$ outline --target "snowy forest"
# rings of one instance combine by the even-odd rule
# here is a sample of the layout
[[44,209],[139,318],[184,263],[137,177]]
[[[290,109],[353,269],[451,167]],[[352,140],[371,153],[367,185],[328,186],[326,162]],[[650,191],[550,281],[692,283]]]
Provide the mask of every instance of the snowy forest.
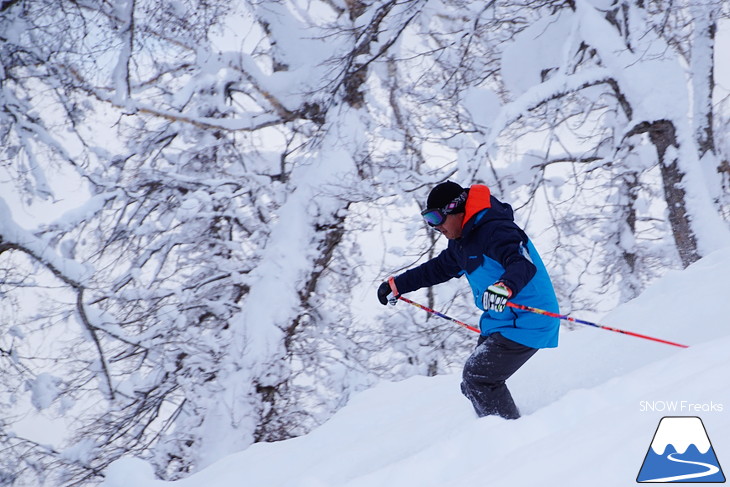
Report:
[[[355,393],[381,380],[447,373],[458,368],[475,340],[471,334],[413,309],[380,307],[374,291],[384,279],[437,254],[446,244],[418,216],[431,186],[445,180],[489,186],[496,197],[510,203],[547,264],[564,312],[601,313],[634,297],[669,269],[681,269],[730,242],[730,66],[724,65],[720,34],[730,27],[730,4],[721,0],[238,0],[1,0],[0,15],[0,485],[97,485],[109,464],[128,454],[150,461],[159,479],[177,480],[252,444],[296,437],[323,423]],[[452,281],[413,298],[467,320],[477,316],[467,285]]]

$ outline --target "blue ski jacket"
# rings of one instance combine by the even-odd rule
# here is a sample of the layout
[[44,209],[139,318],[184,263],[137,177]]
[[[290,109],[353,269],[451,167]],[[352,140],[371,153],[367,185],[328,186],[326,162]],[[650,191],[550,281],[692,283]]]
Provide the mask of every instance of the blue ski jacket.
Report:
[[532,348],[552,348],[558,345],[559,319],[507,307],[503,312],[484,311],[481,297],[487,288],[498,280],[503,282],[514,292],[510,300],[516,303],[558,313],[559,309],[557,299],[548,273],[537,251],[522,229],[515,223],[511,206],[498,200],[490,194],[489,188],[483,185],[474,185],[469,189],[461,238],[449,241],[447,248],[436,257],[395,277],[395,282],[398,292],[402,294],[438,284],[453,278],[465,275],[472,289],[476,306],[484,312],[480,319],[480,332],[485,336],[497,332],[509,339]]

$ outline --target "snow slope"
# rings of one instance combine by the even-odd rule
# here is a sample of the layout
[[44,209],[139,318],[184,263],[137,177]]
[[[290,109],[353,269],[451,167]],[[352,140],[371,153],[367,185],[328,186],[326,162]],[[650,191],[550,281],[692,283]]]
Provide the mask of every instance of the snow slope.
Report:
[[730,331],[725,308],[730,281],[730,249],[721,249],[683,271],[670,273],[640,296],[601,319],[603,324],[688,344],[687,350],[589,327],[563,332],[559,349],[541,351],[509,381],[513,393],[524,414],[517,422],[493,417],[477,419],[459,391],[459,376],[417,377],[397,383],[384,383],[360,394],[324,425],[304,437],[275,443],[258,444],[222,460],[182,481],[170,482],[155,481],[151,467],[139,459],[125,458],[109,467],[104,487],[219,487],[440,486],[608,486],[633,485],[662,416],[701,416],[721,466],[730,466]]

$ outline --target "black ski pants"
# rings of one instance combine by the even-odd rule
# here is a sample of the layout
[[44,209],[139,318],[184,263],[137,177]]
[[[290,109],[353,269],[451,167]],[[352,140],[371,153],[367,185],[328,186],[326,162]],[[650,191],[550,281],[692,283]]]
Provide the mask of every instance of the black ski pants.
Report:
[[519,411],[506,385],[505,381],[515,373],[524,363],[536,353],[537,349],[525,346],[504,337],[499,333],[494,333],[488,336],[480,336],[476,348],[467,360],[464,367],[461,386],[462,393],[471,401],[478,416],[498,415],[506,419],[516,419],[520,417]]

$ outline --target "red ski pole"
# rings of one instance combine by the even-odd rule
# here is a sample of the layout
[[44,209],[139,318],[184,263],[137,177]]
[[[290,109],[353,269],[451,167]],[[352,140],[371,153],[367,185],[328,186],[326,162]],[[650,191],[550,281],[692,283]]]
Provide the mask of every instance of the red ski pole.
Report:
[[606,330],[641,338],[666,344],[682,348],[689,348],[689,346],[661,339],[633,332],[610,327],[560,314],[555,313],[540,309],[514,303],[507,301],[506,306],[538,314],[557,318],[568,321],[591,326]]
[[442,318],[449,320],[473,332],[480,333],[480,330],[463,322],[443,314],[430,308],[415,302],[409,299],[402,296],[398,296],[398,299],[415,306],[425,311],[435,315]]
[[[576,323],[595,327],[601,329],[661,343],[682,348],[689,348],[689,346],[666,340],[637,333],[625,330],[615,328],[555,313],[549,311],[510,302],[506,302],[506,306],[537,314],[544,315]],[[473,332],[480,333],[479,329],[418,303],[399,295],[398,299],[417,307],[425,311],[453,322]]]

